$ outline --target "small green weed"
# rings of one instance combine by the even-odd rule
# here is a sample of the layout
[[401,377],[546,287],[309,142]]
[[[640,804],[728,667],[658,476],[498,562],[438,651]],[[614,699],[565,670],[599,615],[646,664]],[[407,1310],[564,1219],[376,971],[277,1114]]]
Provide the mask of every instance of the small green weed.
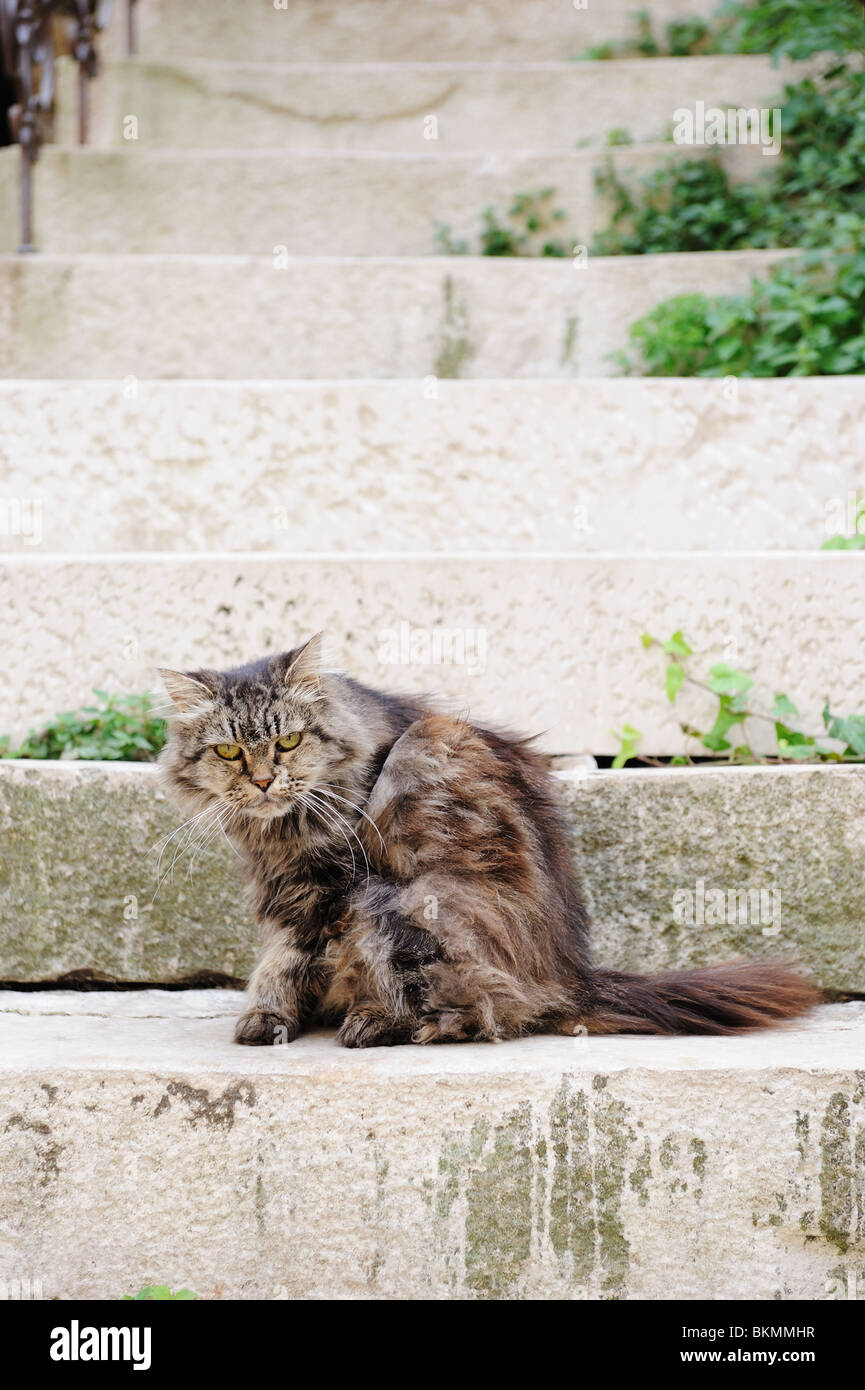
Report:
[[[665,654],[664,687],[668,701],[673,704],[684,686],[695,687],[712,695],[717,702],[713,724],[705,730],[685,722],[680,725],[683,733],[701,747],[700,759],[726,764],[837,763],[865,761],[865,714],[835,715],[827,702],[822,713],[824,732],[810,735],[798,728],[798,708],[785,693],[776,693],[771,709],[762,711],[753,704],[753,677],[723,662],[712,665],[703,679],[692,674],[693,649],[680,630],[664,642],[645,632],[640,638],[644,649],[657,648]],[[630,722],[619,732],[613,731],[621,746],[611,765],[617,770],[632,762],[654,765],[691,765],[693,757],[685,754],[665,760],[638,753],[642,735]],[[754,721],[772,726],[776,750],[767,754],[754,751],[747,726]]]
[[31,731],[19,746],[11,749],[9,737],[0,738],[0,757],[24,759],[58,759],[62,758],[133,761],[152,761],[157,757],[166,740],[166,720],[152,713],[152,697],[148,694],[112,696],[102,690],[93,690],[99,704],[56,716],[53,721],[37,731]]

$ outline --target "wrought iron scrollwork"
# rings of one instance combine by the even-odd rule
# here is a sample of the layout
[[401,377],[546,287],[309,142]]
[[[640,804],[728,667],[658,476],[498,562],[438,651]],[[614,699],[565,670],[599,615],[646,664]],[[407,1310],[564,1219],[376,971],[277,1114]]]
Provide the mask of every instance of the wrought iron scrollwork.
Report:
[[12,79],[16,98],[9,112],[9,122],[13,137],[21,146],[21,252],[34,252],[32,220],[32,171],[42,144],[50,137],[55,95],[54,75],[56,25],[66,23],[70,46],[79,68],[79,139],[82,144],[87,142],[89,121],[88,83],[98,72],[98,57],[95,45],[96,34],[106,27],[112,15],[113,0],[0,0],[0,39],[4,72]]
[[78,64],[79,80],[79,143],[86,144],[89,136],[89,83],[99,72],[99,58],[95,43],[96,34],[107,27],[113,11],[113,0],[72,0],[69,4],[60,6],[61,13],[72,11],[72,27],[71,42],[72,52]]

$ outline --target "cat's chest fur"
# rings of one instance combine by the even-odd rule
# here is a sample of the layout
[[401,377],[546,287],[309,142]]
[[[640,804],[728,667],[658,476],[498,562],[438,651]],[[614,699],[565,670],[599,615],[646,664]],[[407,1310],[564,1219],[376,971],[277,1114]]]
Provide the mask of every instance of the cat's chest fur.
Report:
[[270,923],[288,934],[296,947],[313,952],[323,949],[329,939],[338,934],[347,908],[352,874],[335,854],[308,854],[291,847],[274,847],[267,853],[247,857],[247,873],[252,892],[253,907],[260,920]]

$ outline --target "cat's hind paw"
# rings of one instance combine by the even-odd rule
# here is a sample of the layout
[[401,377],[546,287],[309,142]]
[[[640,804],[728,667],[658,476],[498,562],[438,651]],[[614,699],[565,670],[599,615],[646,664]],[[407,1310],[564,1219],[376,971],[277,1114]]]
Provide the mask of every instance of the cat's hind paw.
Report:
[[284,1045],[292,1041],[298,1036],[299,1028],[295,1022],[272,1011],[253,1008],[244,1013],[237,1021],[234,1034],[234,1040],[237,1044],[256,1046],[275,1046]]

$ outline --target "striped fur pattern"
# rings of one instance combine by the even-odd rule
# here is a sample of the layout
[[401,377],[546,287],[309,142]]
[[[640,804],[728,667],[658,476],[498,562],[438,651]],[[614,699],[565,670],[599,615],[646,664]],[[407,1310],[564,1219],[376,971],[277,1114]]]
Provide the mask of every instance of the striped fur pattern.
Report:
[[338,1040],[347,1047],[507,1038],[545,1031],[580,1032],[725,1033],[772,1024],[807,1011],[818,997],[808,982],[779,963],[737,964],[648,978],[593,968],[589,957],[587,916],[572,865],[561,806],[546,758],[521,739],[438,712],[423,700],[388,695],[322,669],[319,637],[301,647],[230,671],[161,672],[173,706],[170,739],[161,761],[166,784],[189,817],[193,840],[222,833],[241,856],[262,930],[262,949],[235,1036],[243,1044],[284,1043],[315,1022],[338,1026]]

